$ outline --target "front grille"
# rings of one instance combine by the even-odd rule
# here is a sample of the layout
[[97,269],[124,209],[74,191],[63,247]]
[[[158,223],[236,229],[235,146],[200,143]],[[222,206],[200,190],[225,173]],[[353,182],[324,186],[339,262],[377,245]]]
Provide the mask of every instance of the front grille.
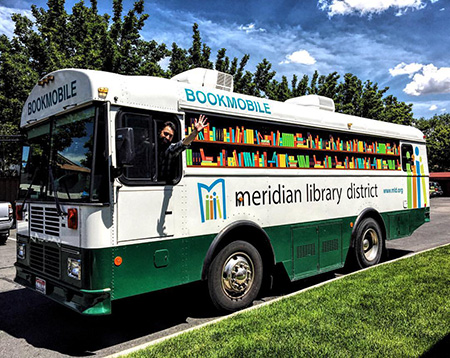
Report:
[[59,237],[60,223],[60,218],[56,209],[51,207],[31,206],[31,213],[30,226],[31,230],[38,233],[50,235]]
[[60,251],[59,247],[51,246],[45,244],[34,242],[30,242],[30,266],[31,268],[41,272],[47,274],[56,278],[60,278]]

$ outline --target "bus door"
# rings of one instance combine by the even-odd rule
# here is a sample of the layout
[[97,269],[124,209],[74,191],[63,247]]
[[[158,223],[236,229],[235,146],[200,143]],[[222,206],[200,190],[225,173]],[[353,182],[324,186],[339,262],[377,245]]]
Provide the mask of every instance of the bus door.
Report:
[[172,161],[170,172],[162,177],[161,170],[162,165],[158,138],[163,126],[167,121],[171,121],[176,127],[175,142],[179,136],[179,120],[173,116],[133,112],[121,112],[116,123],[119,130],[116,134],[116,148],[122,145],[120,137],[120,133],[128,132],[129,145],[133,153],[133,159],[121,168],[122,172],[116,185],[117,221],[117,238],[119,242],[143,239],[174,236],[174,228],[173,213],[174,207],[173,198],[174,184],[179,181],[181,170],[181,156]]

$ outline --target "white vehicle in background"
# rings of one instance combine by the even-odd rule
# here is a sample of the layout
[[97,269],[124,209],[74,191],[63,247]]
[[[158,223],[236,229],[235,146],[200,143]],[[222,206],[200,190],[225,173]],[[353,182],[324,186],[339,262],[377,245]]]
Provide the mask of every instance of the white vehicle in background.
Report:
[[11,203],[7,202],[0,202],[0,245],[5,245],[6,241],[9,236],[11,227],[13,226],[13,212]]

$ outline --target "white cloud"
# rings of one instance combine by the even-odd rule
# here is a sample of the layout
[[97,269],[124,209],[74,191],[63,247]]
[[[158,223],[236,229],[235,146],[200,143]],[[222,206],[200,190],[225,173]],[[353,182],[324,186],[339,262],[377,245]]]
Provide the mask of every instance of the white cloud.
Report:
[[238,28],[239,30],[244,31],[247,33],[260,32],[265,32],[266,30],[262,28],[256,28],[254,23],[249,23],[251,24],[244,25],[240,25]]
[[281,62],[280,64],[299,63],[297,64],[312,65],[316,63],[316,62],[315,58],[310,55],[308,51],[304,50],[294,51],[293,53],[286,56],[286,60]]
[[415,96],[419,96],[429,94],[439,94],[450,93],[450,67],[446,67],[438,68],[430,63],[429,65],[423,66],[422,70],[414,75],[411,82],[407,84],[403,91],[409,95]]
[[407,64],[403,62],[399,64],[394,68],[389,70],[390,73],[393,77],[401,75],[409,75],[411,78],[413,74],[414,74],[418,72],[423,68],[422,64],[415,63]]
[[431,105],[429,109],[429,111],[434,111],[438,109],[439,108],[435,105]]
[[32,19],[32,15],[30,10],[25,10],[21,9],[4,7],[5,6],[0,6],[0,34],[5,34],[7,37],[12,38],[14,31],[15,25],[11,18],[12,14],[17,13],[19,13]]
[[378,0],[374,1],[362,0],[318,0],[318,4],[320,9],[327,12],[330,17],[337,15],[358,15],[362,16],[382,13],[383,12],[391,8],[397,10],[396,16],[403,15],[407,10],[412,9],[418,10],[423,9],[426,5],[423,0]]

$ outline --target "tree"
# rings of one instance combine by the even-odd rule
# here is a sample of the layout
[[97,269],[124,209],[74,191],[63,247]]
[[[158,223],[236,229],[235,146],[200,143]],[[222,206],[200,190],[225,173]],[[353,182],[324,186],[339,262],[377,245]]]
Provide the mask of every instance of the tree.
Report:
[[317,94],[318,92],[317,83],[319,76],[318,71],[316,70],[313,75],[311,80],[310,85],[307,90],[308,94]]
[[[47,10],[33,5],[31,9],[35,21],[16,13],[11,17],[15,24],[14,36],[10,40],[4,35],[0,36],[0,113],[2,120],[0,127],[0,134],[18,134],[22,106],[37,80],[48,73],[61,68],[85,68],[132,74],[164,76],[165,74],[158,62],[170,53],[164,44],[159,44],[154,41],[146,41],[141,38],[140,33],[148,16],[144,11],[144,0],[138,0],[122,20],[122,0],[113,0],[114,15],[113,22],[109,27],[110,15],[98,15],[96,0],[91,0],[91,7],[86,7],[83,0],[74,5],[71,14],[66,13],[64,0],[47,0]],[[9,146],[5,155],[9,156],[9,152],[17,158],[18,149]]]
[[307,75],[303,75],[302,80],[297,84],[297,77],[294,73],[292,83],[292,97],[297,97],[302,96],[307,94],[309,78]]
[[[18,41],[9,41],[5,35],[1,35],[0,40],[0,136],[19,135],[19,122],[21,117],[22,107],[29,93],[29,90],[37,80],[38,76],[31,68],[29,57],[20,45]],[[2,142],[0,145],[1,166],[0,171],[4,174],[11,164],[18,164],[20,161],[20,144],[12,142]]]
[[198,28],[198,24],[194,22],[193,29],[193,42],[191,47],[188,51],[189,55],[189,67],[192,68],[200,67],[203,68],[212,69],[213,65],[209,58],[210,58],[211,50],[207,45],[202,43],[199,29]]
[[405,125],[412,125],[413,121],[412,104],[407,104],[403,102],[399,102],[396,97],[392,95],[388,95],[383,101],[384,108],[382,113],[379,119],[383,121],[388,122]]
[[426,139],[428,154],[429,169],[433,172],[450,171],[450,114],[434,115],[431,119],[427,120],[423,118],[415,121],[415,126],[419,129],[426,135]]
[[282,76],[282,80],[279,84],[276,80],[273,80],[270,86],[271,88],[269,92],[271,93],[271,94],[270,98],[276,100],[283,102],[292,97],[292,92],[289,87],[288,81],[286,76]]
[[[385,96],[389,88],[379,89],[377,84],[368,80],[364,82],[348,72],[340,83],[338,72],[320,76],[317,70],[311,77],[304,75],[300,79],[295,73],[290,83],[285,76],[275,80],[276,73],[267,59],[261,61],[254,72],[246,70],[250,57],[247,53],[239,60],[236,56],[230,61],[225,48],[218,50],[215,63],[210,61],[211,49],[202,41],[198,24],[193,24],[192,46],[188,49],[183,49],[174,42],[170,52],[164,44],[144,40],[140,34],[148,17],[144,12],[144,0],[137,0],[129,11],[123,16],[123,0],[113,0],[113,15],[98,15],[97,0],[92,0],[90,8],[81,0],[73,6],[71,14],[65,12],[65,0],[48,0],[48,10],[32,6],[34,21],[18,14],[12,15],[15,26],[14,36],[11,40],[4,36],[0,36],[0,97],[1,133],[17,134],[21,108],[33,86],[39,78],[54,70],[67,67],[96,69],[131,75],[149,75],[168,77],[196,67],[212,69],[231,74],[234,80],[234,92],[284,101],[289,98],[312,94],[333,98],[338,112],[401,124],[413,124],[412,107],[391,95]],[[158,63],[170,55],[168,71],[164,71]]]
[[319,77],[318,94],[319,95],[335,99],[337,96],[338,81],[340,77],[338,73],[334,72],[326,76],[323,75]]
[[75,4],[70,15],[64,10],[64,0],[48,0],[48,10],[32,5],[32,13],[35,18],[34,23],[21,15],[14,15],[13,19],[16,25],[16,39],[29,54],[34,69],[40,77],[54,70],[71,67],[102,70],[126,74],[162,75],[163,71],[157,63],[170,54],[164,43],[160,45],[153,41],[144,41],[139,34],[148,18],[148,14],[144,14],[144,0],[136,1],[132,9],[122,18],[123,5],[121,0],[113,0],[113,15],[111,27],[109,27],[110,16],[97,14],[97,1],[91,1],[91,7],[86,7],[83,0]]
[[239,63],[239,67],[237,66],[238,60],[236,57],[233,60],[230,69],[230,74],[233,75],[234,87],[234,91],[238,93],[247,94],[252,94],[256,93],[255,89],[255,85],[253,82],[253,75],[250,71],[245,71],[245,68],[250,58],[249,54],[245,54]]
[[270,92],[271,87],[270,86],[270,82],[276,74],[276,72],[271,70],[272,65],[267,59],[263,59],[263,61],[257,65],[257,66],[253,81],[254,81],[256,91],[255,95],[260,96],[266,96],[272,99],[272,95]]
[[381,90],[378,89],[378,84],[370,82],[368,79],[364,84],[361,100],[360,116],[377,120],[379,120],[384,108],[382,98],[389,88],[387,87]]
[[180,48],[175,42],[172,44],[172,48],[170,60],[168,68],[170,72],[170,76],[174,76],[189,69],[189,64],[187,56],[187,50]]
[[336,107],[336,111],[346,114],[353,115],[357,115],[360,113],[362,90],[362,82],[355,76],[349,73],[344,75],[344,82],[339,84],[337,90],[337,94],[335,103]]
[[229,73],[230,69],[230,63],[229,58],[226,54],[226,50],[227,49],[223,48],[218,51],[215,65],[215,69],[221,72],[228,73]]

